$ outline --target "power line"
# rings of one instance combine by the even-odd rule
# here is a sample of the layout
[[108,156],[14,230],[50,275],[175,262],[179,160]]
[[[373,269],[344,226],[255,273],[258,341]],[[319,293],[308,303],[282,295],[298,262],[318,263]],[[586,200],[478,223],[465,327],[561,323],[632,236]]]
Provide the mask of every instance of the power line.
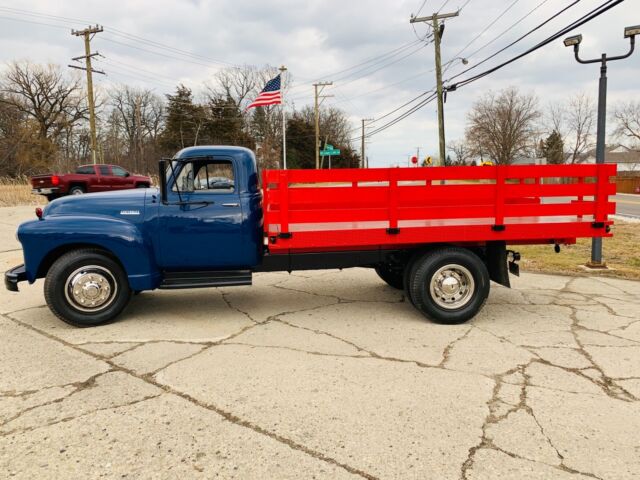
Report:
[[[411,48],[418,45],[421,41],[415,40],[414,41],[404,44],[383,54],[368,58],[368,59],[350,67],[331,73],[326,74],[321,78],[328,78],[337,77],[338,80],[342,80],[366,70],[377,64],[385,62]],[[302,88],[306,88],[311,84],[311,80],[306,82],[301,83],[291,88],[290,92]],[[355,69],[359,70],[342,76],[340,75]],[[357,69],[365,65],[367,65],[365,68]]]
[[[510,64],[526,56],[543,47],[574,29],[588,22],[604,13],[614,7],[623,2],[625,0],[608,0],[554,34],[550,36],[524,52],[502,63],[472,77],[460,81],[448,88],[448,90],[454,90],[473,82]],[[468,69],[452,78],[452,79],[461,75],[471,69]]]
[[418,16],[421,12],[425,6],[427,2],[427,0],[423,0],[423,1],[420,7],[416,13],[415,12],[415,16]]
[[466,55],[466,58],[470,58],[472,57],[485,48],[493,43],[504,35],[510,31],[531,15],[537,10],[550,1],[551,0],[544,0],[535,7],[528,12],[518,20],[491,40],[480,47],[468,55]]
[[[198,58],[214,64],[223,64],[229,66],[238,66],[227,62],[202,55],[197,54],[168,45],[123,31],[106,25],[107,31],[115,35],[146,44],[182,55],[194,58]],[[28,16],[38,18],[46,18],[53,19],[57,21],[69,24],[82,24],[91,23],[86,20],[82,20],[74,18],[36,12],[27,10],[8,7],[0,7],[0,10],[17,15]],[[56,26],[60,28],[65,28],[57,25],[44,24],[50,26]]]
[[460,50],[452,57],[457,57],[461,55],[466,49],[476,41],[490,28],[498,21],[512,8],[521,0],[514,0],[502,13],[491,22],[477,35],[471,40]]
[[448,79],[447,82],[462,75],[467,72],[474,69],[488,61],[511,47],[538,30],[580,2],[582,0],[574,0],[572,3],[566,6],[518,38],[501,49],[495,52],[481,61],[477,62],[472,66]]
[[449,2],[451,0],[445,0],[443,4],[441,6],[437,11],[436,14],[440,13]]
[[[581,17],[526,51],[495,67],[449,87],[446,89],[451,91],[473,82],[498,70],[539,49],[566,34],[572,30],[592,20],[614,7],[623,2],[625,0],[608,0]],[[368,136],[372,136],[387,129],[413,114],[434,100],[437,95],[433,92],[431,95],[390,121],[370,132]],[[427,91],[384,116],[387,116],[409,104],[413,103],[418,98],[431,93]],[[350,140],[357,141],[357,137]]]

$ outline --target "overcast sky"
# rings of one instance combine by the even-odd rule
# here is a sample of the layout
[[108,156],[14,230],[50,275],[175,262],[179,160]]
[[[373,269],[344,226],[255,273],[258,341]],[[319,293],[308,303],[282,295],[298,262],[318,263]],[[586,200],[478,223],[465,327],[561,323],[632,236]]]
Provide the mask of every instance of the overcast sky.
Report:
[[[410,14],[416,13],[424,1],[275,0],[268,2],[252,0],[189,1],[185,0],[67,0],[56,2],[42,0],[0,3],[1,62],[17,59],[66,65],[71,57],[83,54],[82,40],[69,34],[71,28],[83,28],[89,22],[102,24],[106,30],[96,36],[91,46],[106,57],[94,66],[108,72],[108,77],[97,75],[96,82],[104,89],[114,82],[147,87],[160,94],[169,93],[179,81],[198,92],[204,82],[225,65],[286,65],[294,78],[288,100],[299,107],[313,102],[313,80],[335,80],[335,87],[325,91],[335,96],[325,102],[343,108],[357,129],[361,118],[378,118],[435,85],[433,44],[403,47],[397,54],[343,73],[330,75],[405,46],[429,31],[424,25],[416,25],[416,32],[409,23]],[[581,91],[597,96],[599,67],[576,64],[571,51],[559,40],[537,52],[450,95],[445,107],[447,140],[463,137],[467,112],[476,99],[488,91],[511,86],[536,94],[543,109]],[[427,0],[419,15],[429,15],[439,10],[453,11],[467,3],[459,17],[447,21],[442,50],[443,63],[457,56],[469,57],[469,68],[572,2],[562,0]],[[368,140],[371,167],[404,162],[418,145],[423,153],[437,153],[437,118],[435,101],[410,117]],[[640,24],[640,0],[628,0],[572,33],[583,33],[582,56],[589,57],[627,52],[629,42],[623,38],[623,27]],[[609,64],[609,106],[620,100],[640,98],[640,51],[626,61]],[[527,39],[472,72],[480,71],[528,48],[598,6],[604,0],[583,0]],[[455,75],[466,67],[454,60],[444,78]],[[192,54],[191,56],[148,43],[155,42]],[[539,7],[517,25],[513,25],[535,8]],[[145,39],[138,42],[122,33]]]

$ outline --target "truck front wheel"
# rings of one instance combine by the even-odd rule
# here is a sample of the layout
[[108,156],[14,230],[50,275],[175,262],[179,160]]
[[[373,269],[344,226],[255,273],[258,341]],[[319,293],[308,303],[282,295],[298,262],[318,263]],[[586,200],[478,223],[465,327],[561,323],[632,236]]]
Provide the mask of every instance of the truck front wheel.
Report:
[[490,285],[489,273],[485,265],[477,255],[465,249],[453,247],[446,247],[428,253],[416,259],[408,277],[410,296],[415,306],[425,315],[438,323],[449,324],[456,324],[463,323],[475,316],[482,307],[488,296]]
[[66,253],[53,263],[46,276],[44,288],[45,299],[52,312],[59,318],[69,324],[80,327],[98,326],[110,322],[125,308],[131,297],[131,292],[126,274],[120,265],[103,251],[96,249],[82,249]]

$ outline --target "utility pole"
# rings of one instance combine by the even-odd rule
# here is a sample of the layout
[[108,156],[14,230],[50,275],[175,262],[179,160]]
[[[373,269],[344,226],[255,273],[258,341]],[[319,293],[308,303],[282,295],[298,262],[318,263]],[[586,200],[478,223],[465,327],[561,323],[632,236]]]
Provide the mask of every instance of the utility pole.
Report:
[[143,129],[142,120],[141,107],[142,99],[141,95],[135,98],[135,128],[134,130],[135,134],[136,150],[136,154],[134,157],[134,169],[136,173],[140,171],[140,165],[142,164],[143,156],[143,136],[142,127]]
[[89,114],[91,137],[92,162],[96,165],[97,139],[96,134],[95,111],[95,104],[93,90],[92,73],[94,72],[105,75],[104,71],[92,70],[91,58],[100,53],[91,53],[90,42],[94,35],[103,31],[103,27],[97,25],[95,26],[90,26],[83,30],[72,30],[71,34],[78,37],[83,36],[85,47],[85,55],[73,58],[72,60],[77,61],[81,59],[85,59],[85,67],[79,67],[75,65],[69,65],[69,67],[87,71],[87,89],[89,110]]
[[282,129],[283,143],[282,147],[283,157],[283,169],[286,170],[287,168],[286,140],[286,117],[284,97],[284,74],[288,69],[282,64],[280,68],[279,67],[281,82],[281,99],[282,121]]
[[321,82],[313,84],[314,88],[315,98],[314,104],[315,118],[315,157],[316,169],[320,169],[320,162],[319,149],[320,145],[319,134],[320,136],[319,127],[319,107],[322,103],[322,101],[326,98],[332,97],[334,95],[320,95],[324,89],[324,87],[333,85],[333,82]]
[[417,156],[416,154],[417,161],[416,166],[419,166],[420,162],[420,148],[419,146],[415,148],[417,148]]
[[362,119],[362,127],[361,150],[361,168],[368,168],[368,162],[366,161],[365,148],[365,130],[366,122],[370,122],[375,120],[371,118],[366,118],[368,119]]
[[430,22],[433,30],[435,53],[435,64],[437,88],[438,119],[439,131],[439,165],[444,165],[446,152],[445,140],[444,117],[444,109],[441,60],[441,53],[440,49],[442,36],[444,29],[444,24],[440,25],[438,20],[455,17],[459,16],[459,11],[454,12],[442,14],[435,13],[431,16],[423,17],[412,17],[409,23],[426,22]]

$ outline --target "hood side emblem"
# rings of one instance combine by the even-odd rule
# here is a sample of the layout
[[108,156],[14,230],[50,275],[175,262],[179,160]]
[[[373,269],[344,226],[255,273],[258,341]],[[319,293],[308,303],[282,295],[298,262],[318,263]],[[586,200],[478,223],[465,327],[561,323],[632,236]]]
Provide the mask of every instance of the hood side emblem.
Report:
[[138,210],[121,210],[120,213],[122,215],[140,215],[140,211]]

